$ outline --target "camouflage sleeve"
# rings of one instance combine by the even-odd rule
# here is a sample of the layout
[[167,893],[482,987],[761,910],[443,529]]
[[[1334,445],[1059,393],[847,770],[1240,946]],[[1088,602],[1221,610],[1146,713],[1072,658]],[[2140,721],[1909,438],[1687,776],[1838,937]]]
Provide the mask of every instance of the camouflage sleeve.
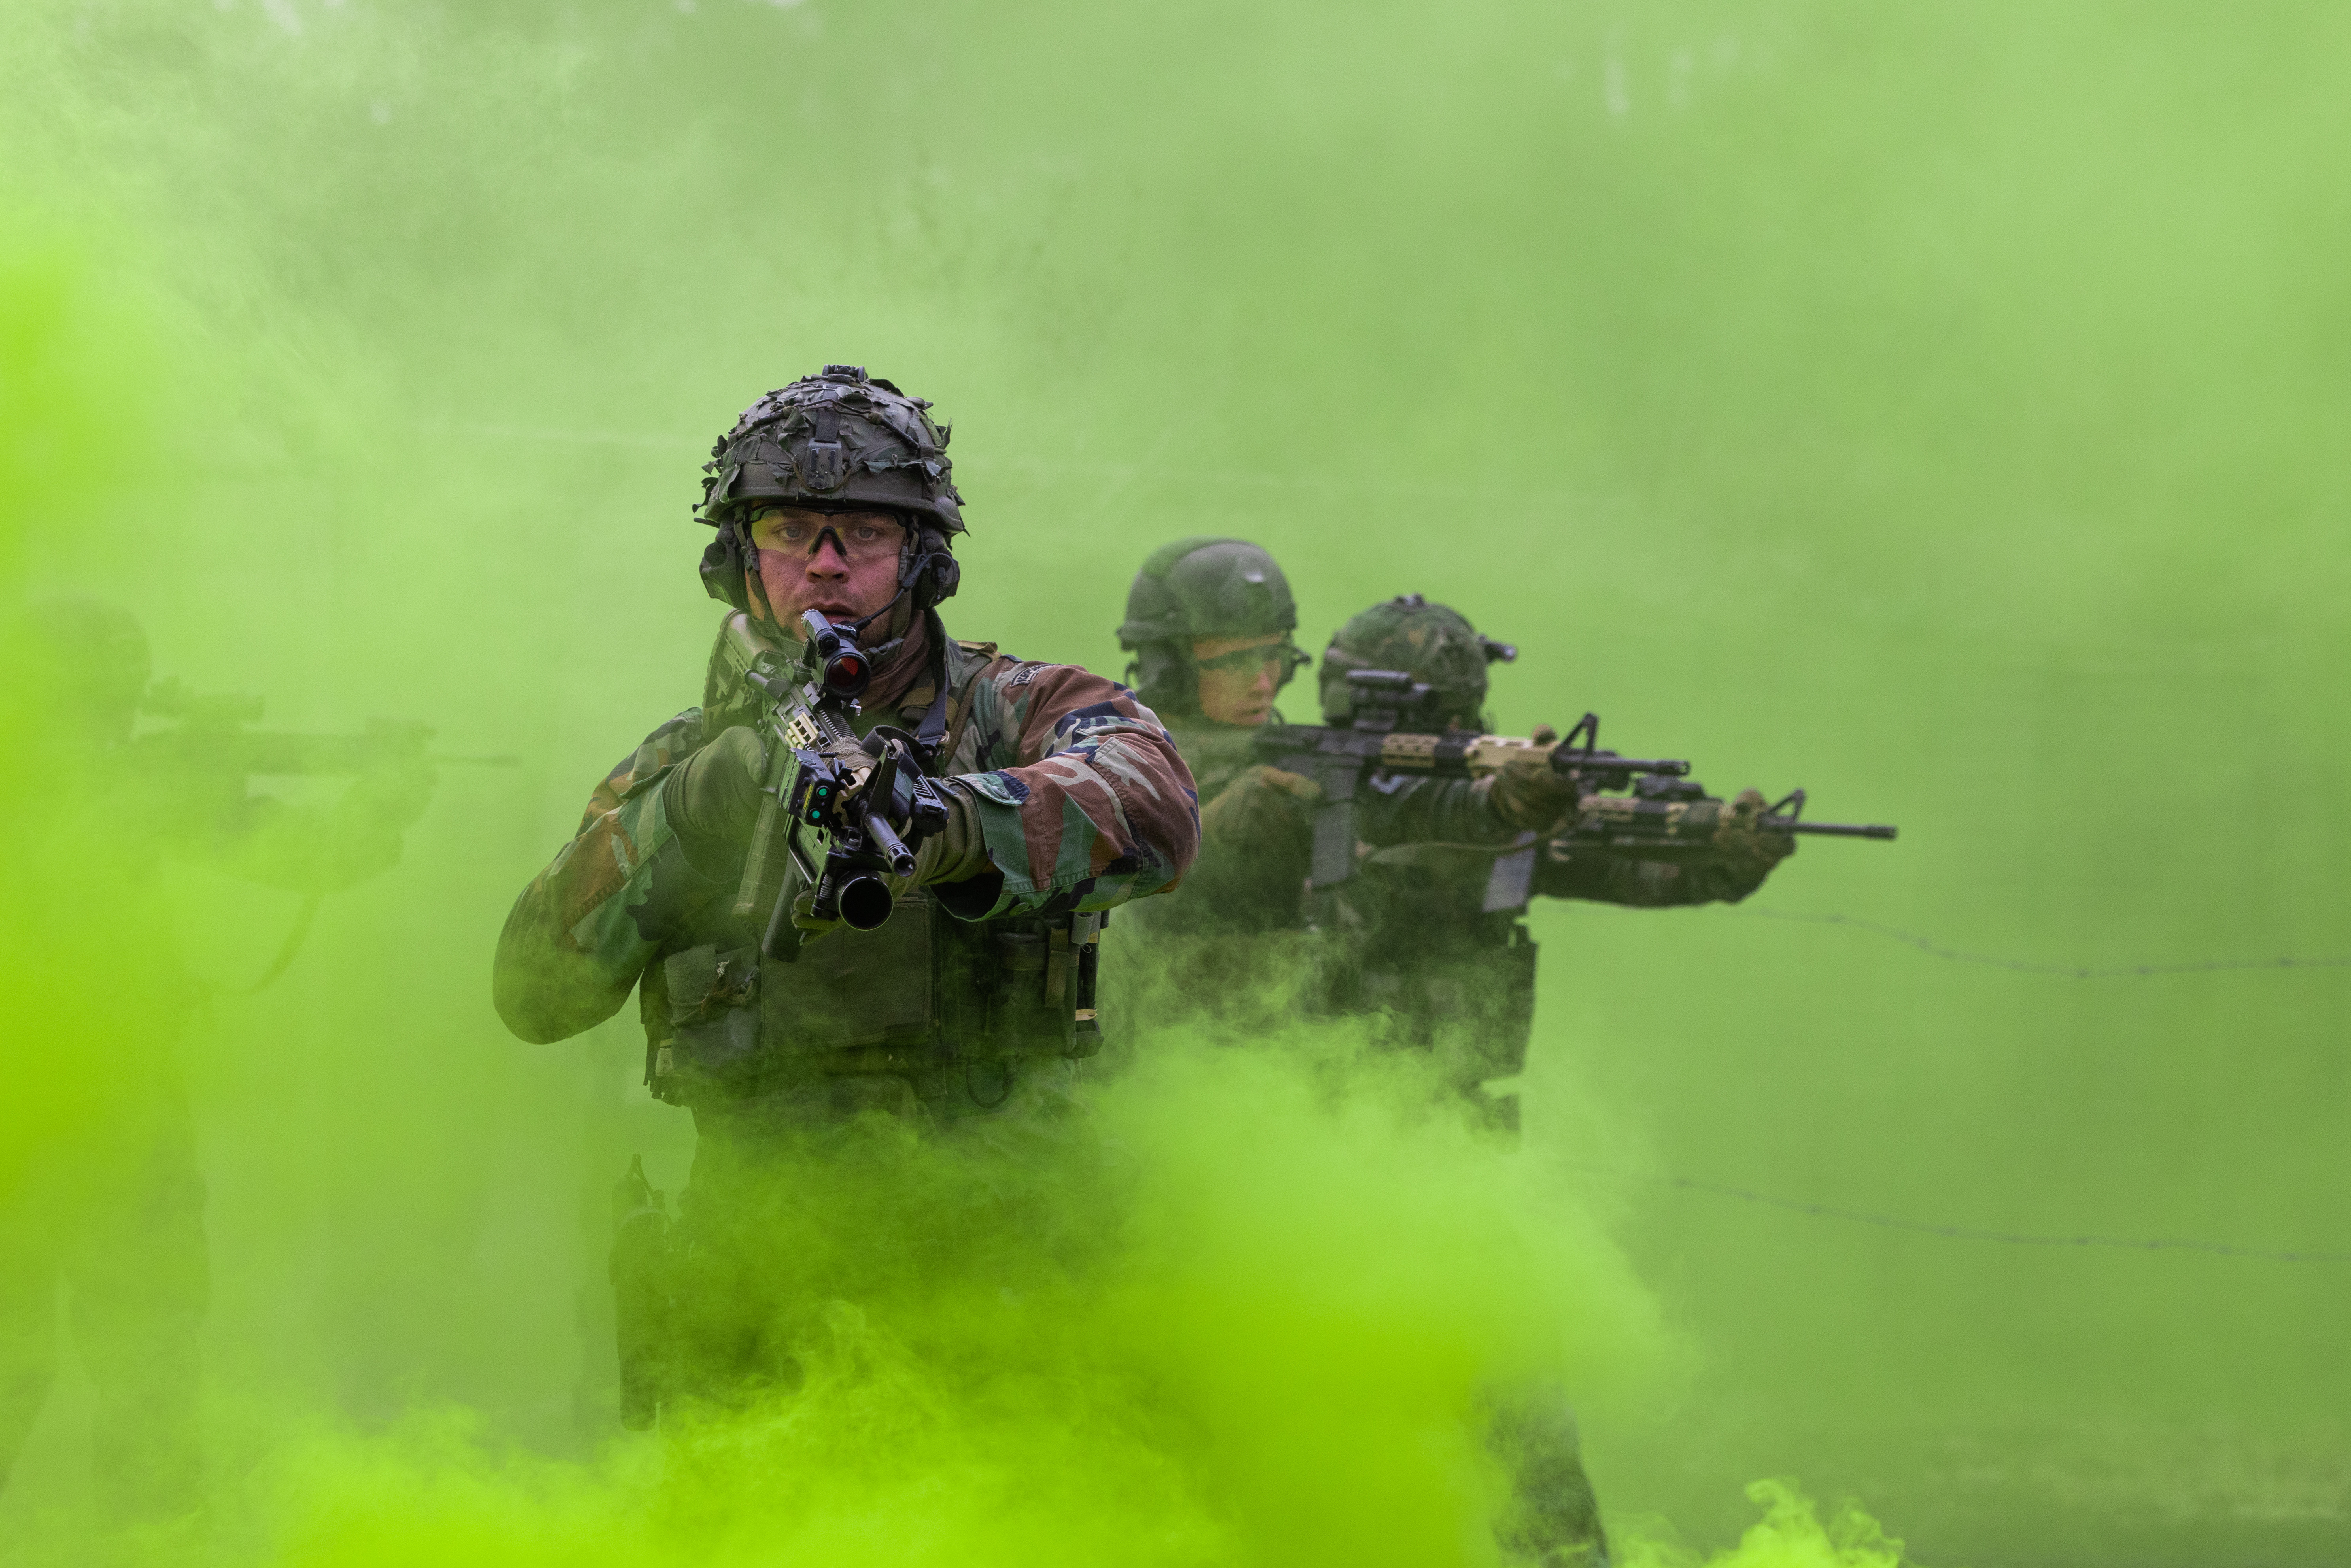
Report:
[[1502,823],[1489,807],[1484,779],[1442,779],[1382,772],[1374,774],[1360,798],[1357,810],[1357,837],[1379,849],[1408,842],[1441,842],[1484,845],[1508,844],[1517,838],[1519,831]]
[[659,785],[675,763],[698,749],[704,738],[702,711],[695,707],[660,727],[596,787],[577,834],[522,893],[509,915],[497,946],[492,994],[499,1015],[516,1035],[537,1043],[566,1039],[600,1022],[618,1010],[668,930],[721,887],[688,864],[664,814]]
[[967,920],[1019,913],[1104,910],[1173,887],[1195,859],[1200,837],[1195,782],[1171,738],[1150,710],[1122,685],[1076,667],[998,658],[976,682],[969,721],[977,738],[977,769],[958,777],[976,802],[992,873],[938,890],[946,908]]

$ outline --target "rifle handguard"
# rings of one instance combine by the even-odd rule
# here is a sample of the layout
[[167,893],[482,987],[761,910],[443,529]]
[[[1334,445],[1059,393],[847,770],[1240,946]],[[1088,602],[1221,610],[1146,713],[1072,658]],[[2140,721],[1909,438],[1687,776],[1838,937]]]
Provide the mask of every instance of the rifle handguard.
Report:
[[789,852],[778,819],[782,809],[780,791],[793,762],[791,751],[779,745],[772,746],[761,786],[761,800],[732,914],[737,920],[747,925],[776,906],[782,885]]

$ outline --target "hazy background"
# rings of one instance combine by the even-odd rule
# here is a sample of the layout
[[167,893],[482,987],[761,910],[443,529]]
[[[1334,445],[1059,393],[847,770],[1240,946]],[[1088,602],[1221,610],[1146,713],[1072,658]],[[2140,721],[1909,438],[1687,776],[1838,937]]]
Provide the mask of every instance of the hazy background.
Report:
[[[1808,787],[1818,815],[1901,823],[1897,845],[1811,842],[1748,907],[1879,922],[1970,951],[2063,965],[2351,956],[2339,889],[2351,218],[2351,21],[2330,5],[1359,5],[1343,8],[611,0],[590,5],[25,0],[0,49],[12,446],[10,481],[35,587],[102,591],[141,611],[163,674],[266,695],[278,726],[424,718],[452,751],[519,751],[520,770],[448,774],[398,873],[329,902],[293,970],[252,998],[298,901],[182,872],[190,962],[222,988],[187,1049],[211,1181],[216,1380],[256,1429],[283,1404],[381,1425],[416,1403],[456,1401],[549,1452],[586,1452],[605,1429],[604,1194],[635,1149],[674,1188],[691,1129],[634,1088],[642,1043],[627,1020],[553,1048],[515,1043],[486,1008],[489,948],[513,894],[569,834],[595,777],[696,692],[716,608],[700,595],[689,507],[708,443],[757,392],[840,359],[938,402],[973,523],[953,631],[1112,670],[1124,586],[1151,548],[1183,531],[1251,537],[1288,565],[1310,647],[1372,600],[1420,591],[1522,647],[1495,689],[1506,728],[1599,709],[1620,747],[1695,758],[1710,786]],[[1766,1474],[1858,1496],[1928,1563],[2308,1563],[2351,1550],[2343,1263],[1956,1240],[1792,1213],[1646,1179],[1669,1176],[1954,1227],[2345,1252],[2345,968],[2078,978],[1943,961],[1851,926],[1548,906],[1529,1142],[1575,1162],[1696,1358],[1692,1375],[1587,1410],[1587,1452],[1605,1505],[1719,1544],[1753,1514],[1738,1488]],[[55,1403],[0,1521],[78,1487],[81,1416]]]

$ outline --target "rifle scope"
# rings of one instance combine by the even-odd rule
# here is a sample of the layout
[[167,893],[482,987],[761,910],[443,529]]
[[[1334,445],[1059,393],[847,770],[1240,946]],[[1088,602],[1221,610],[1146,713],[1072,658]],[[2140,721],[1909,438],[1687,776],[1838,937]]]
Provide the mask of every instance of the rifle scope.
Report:
[[808,634],[811,659],[820,665],[820,680],[829,696],[853,702],[868,687],[872,674],[871,664],[851,637],[832,626],[819,611],[810,610],[801,617]]

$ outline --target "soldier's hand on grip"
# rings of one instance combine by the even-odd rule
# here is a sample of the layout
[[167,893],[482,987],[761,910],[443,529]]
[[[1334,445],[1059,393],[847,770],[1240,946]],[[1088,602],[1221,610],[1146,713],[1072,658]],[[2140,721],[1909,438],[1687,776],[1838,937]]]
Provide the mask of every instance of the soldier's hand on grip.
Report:
[[302,878],[305,887],[322,891],[348,889],[388,872],[402,861],[404,831],[422,816],[437,783],[437,770],[421,756],[404,756],[382,763],[356,777],[333,806],[317,847],[300,857],[307,864]]
[[1712,841],[1720,861],[1729,870],[1758,883],[1782,861],[1796,850],[1794,835],[1759,830],[1756,821],[1767,807],[1764,796],[1758,790],[1750,787],[1727,804]]
[[715,865],[747,843],[757,819],[765,756],[757,733],[740,726],[729,728],[679,766],[663,784],[663,803],[668,821],[692,861],[704,867]]
[[1295,772],[1261,765],[1243,771],[1200,810],[1203,840],[1227,849],[1250,852],[1291,841],[1311,831],[1311,814],[1322,800],[1322,789],[1314,780]]
[[1489,807],[1501,824],[1517,831],[1545,831],[1577,810],[1582,791],[1574,777],[1555,770],[1547,752],[1509,758],[1486,785]]
[[375,821],[395,833],[414,824],[421,818],[437,787],[439,772],[431,760],[422,754],[402,752],[387,758],[355,778],[343,798],[354,812],[363,811]]
[[790,920],[791,925],[812,938],[836,929],[844,923],[838,919],[820,920],[813,915],[814,889],[804,889],[795,900],[791,907]]

